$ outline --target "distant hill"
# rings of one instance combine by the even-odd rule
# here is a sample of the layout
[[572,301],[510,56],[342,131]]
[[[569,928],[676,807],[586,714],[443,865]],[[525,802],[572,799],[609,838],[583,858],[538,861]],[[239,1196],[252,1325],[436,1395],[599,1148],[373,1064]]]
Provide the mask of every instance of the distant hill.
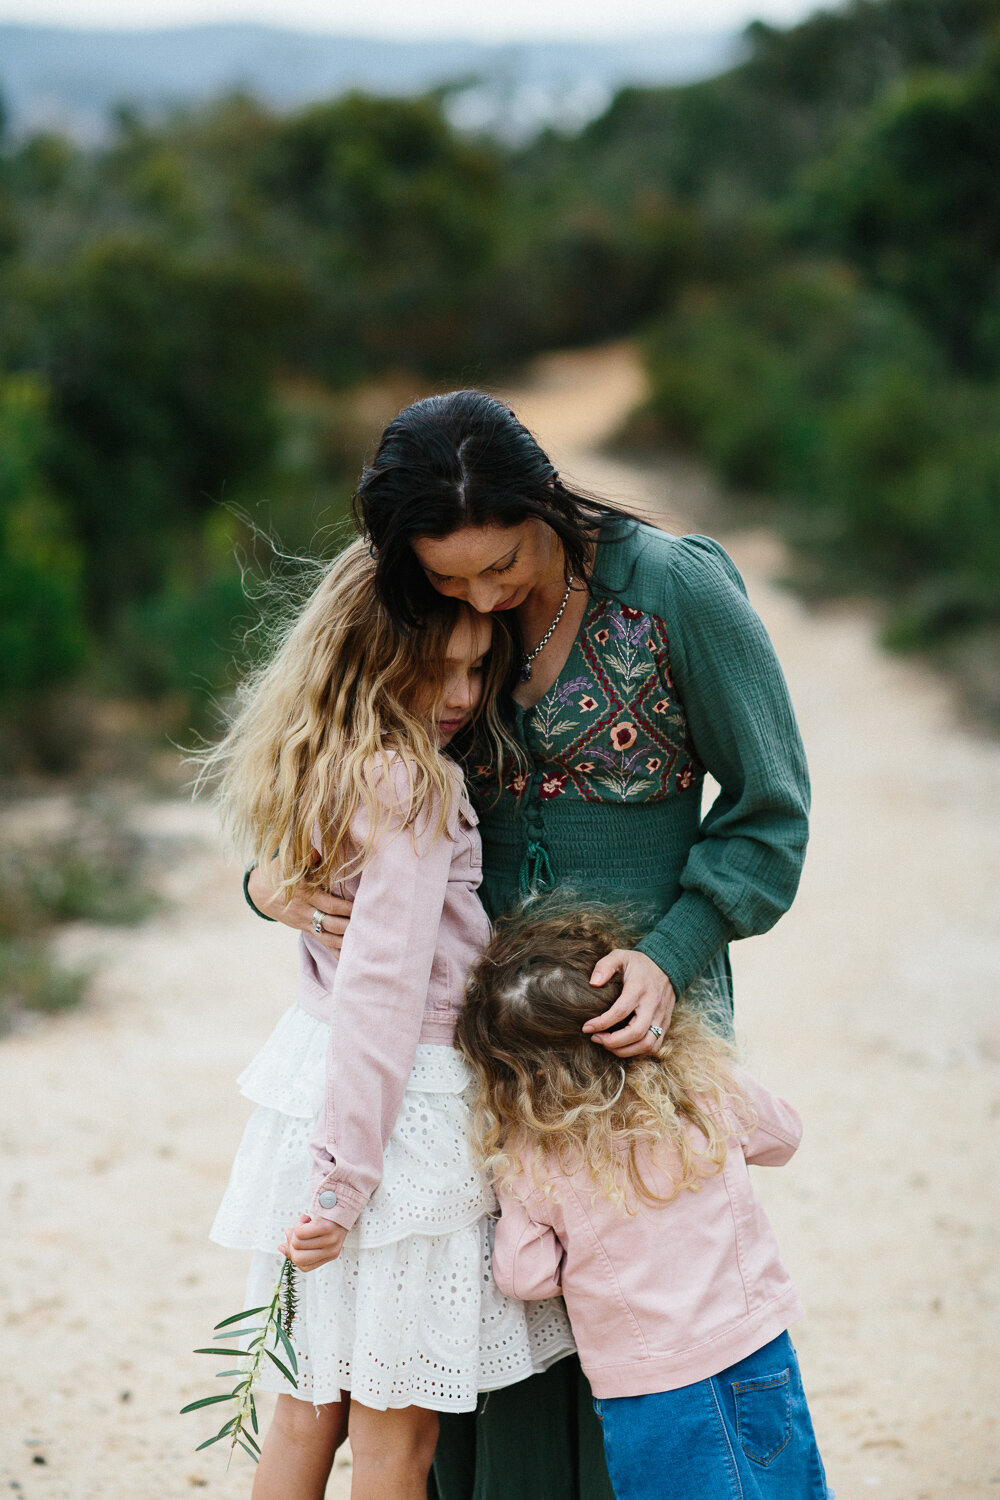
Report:
[[0,24],[0,92],[11,129],[19,135],[41,129],[60,129],[85,142],[102,138],[111,109],[124,104],[155,112],[236,89],[248,91],[281,110],[356,89],[382,94],[410,94],[459,80],[466,85],[453,100],[454,117],[468,126],[485,126],[521,137],[547,122],[577,126],[602,110],[615,90],[626,84],[652,85],[684,82],[716,73],[735,59],[738,35],[727,31],[696,31],[609,43],[536,43],[485,45],[459,41],[400,42],[299,32],[258,25],[218,24],[155,30],[83,30]]

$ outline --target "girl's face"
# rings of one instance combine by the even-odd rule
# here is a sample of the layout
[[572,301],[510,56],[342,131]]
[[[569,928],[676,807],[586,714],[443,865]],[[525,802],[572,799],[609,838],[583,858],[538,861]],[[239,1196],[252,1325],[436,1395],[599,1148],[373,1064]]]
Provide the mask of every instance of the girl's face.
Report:
[[535,586],[563,568],[561,548],[553,530],[534,517],[514,527],[466,526],[441,538],[421,537],[414,539],[413,549],[430,582],[439,593],[462,600],[482,615],[518,608]]
[[435,735],[439,748],[444,748],[457,733],[470,721],[482,698],[485,659],[492,641],[492,623],[470,610],[463,610],[451,633],[447,648],[444,689],[433,710]]

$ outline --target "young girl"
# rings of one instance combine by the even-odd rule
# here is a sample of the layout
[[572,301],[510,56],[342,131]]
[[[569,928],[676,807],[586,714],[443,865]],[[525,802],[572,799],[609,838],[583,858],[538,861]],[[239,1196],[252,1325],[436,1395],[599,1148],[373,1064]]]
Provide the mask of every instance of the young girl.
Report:
[[581,1027],[613,999],[622,982],[617,975],[601,988],[589,983],[596,963],[611,948],[627,948],[634,937],[608,908],[539,900],[501,922],[470,982],[455,1040],[476,1073],[475,1132],[481,1159],[494,1178],[502,1207],[492,1258],[497,1283],[507,1294],[532,1300],[563,1295],[602,1428],[609,1471],[617,1500],[825,1500],[829,1494],[787,1326],[803,1312],[765,1216],[752,1190],[746,1164],[781,1165],[794,1153],[802,1130],[796,1111],[732,1064],[732,1046],[688,1000],[680,1001],[657,1056],[622,1059],[597,1046]]
[[443,601],[422,633],[403,637],[378,600],[369,548],[356,542],[330,567],[273,658],[247,686],[229,735],[204,760],[221,775],[221,802],[228,824],[254,859],[271,859],[288,892],[304,879],[354,897],[353,918],[338,962],[321,942],[322,912],[301,940],[298,998],[240,1080],[242,1092],[259,1106],[248,1124],[211,1235],[220,1244],[253,1250],[247,1306],[268,1302],[285,1254],[302,1270],[293,1336],[299,1363],[297,1392],[272,1371],[278,1402],[254,1483],[254,1500],[321,1500],[336,1448],[349,1433],[354,1459],[352,1500],[423,1500],[441,1412],[474,1410],[478,1392],[516,1382],[573,1349],[563,1311],[551,1302],[532,1310],[498,1292],[490,1274],[486,1231],[492,1193],[472,1157],[466,1091],[472,1075],[451,1044],[465,978],[490,932],[480,902],[481,852],[476,820],[457,768],[442,750],[476,715],[502,758],[503,740],[493,696],[510,660],[505,634],[464,607]]

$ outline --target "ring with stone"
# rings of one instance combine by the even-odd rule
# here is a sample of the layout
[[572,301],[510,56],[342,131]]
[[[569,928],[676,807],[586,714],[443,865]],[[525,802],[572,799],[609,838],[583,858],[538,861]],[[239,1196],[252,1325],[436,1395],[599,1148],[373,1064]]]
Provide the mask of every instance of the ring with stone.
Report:
[[652,1033],[658,1040],[662,1038],[663,1034],[663,1029],[656,1024],[652,1024],[648,1027],[648,1031]]
[[314,909],[311,914],[312,925],[314,932],[318,935],[322,935],[324,931],[323,924],[323,914],[319,909]]

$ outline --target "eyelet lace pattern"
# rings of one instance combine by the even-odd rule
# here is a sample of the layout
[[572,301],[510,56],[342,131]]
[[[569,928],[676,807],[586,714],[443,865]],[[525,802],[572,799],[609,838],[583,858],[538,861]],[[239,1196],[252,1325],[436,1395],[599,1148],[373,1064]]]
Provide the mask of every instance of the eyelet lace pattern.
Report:
[[[490,1211],[496,1206],[491,1187],[473,1162],[468,1140],[470,1070],[450,1047],[421,1044],[395,1128],[385,1150],[383,1180],[349,1235],[338,1260],[300,1277],[299,1309],[292,1335],[300,1365],[298,1396],[317,1403],[336,1401],[342,1388],[377,1410],[414,1404],[441,1411],[474,1410],[478,1393],[515,1383],[573,1351],[574,1344],[561,1300],[525,1305],[501,1294],[490,1270]],[[246,1128],[210,1237],[222,1245],[253,1250],[246,1306],[268,1299],[281,1266],[275,1247],[309,1202],[309,1143],[323,1095],[330,1027],[294,1005],[239,1080],[243,1093],[259,1105]],[[265,1389],[289,1390],[276,1369],[264,1381]]]

